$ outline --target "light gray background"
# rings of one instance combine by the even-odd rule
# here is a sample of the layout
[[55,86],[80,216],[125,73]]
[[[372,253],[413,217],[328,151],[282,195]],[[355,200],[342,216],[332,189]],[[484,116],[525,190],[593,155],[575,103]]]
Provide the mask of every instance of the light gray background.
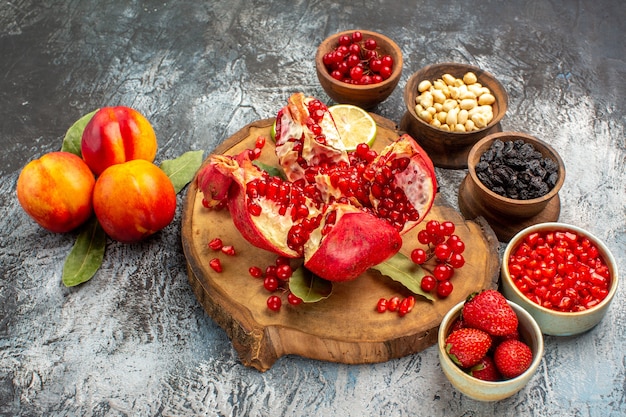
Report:
[[[397,91],[374,111],[398,123],[404,112],[401,92],[411,72],[431,63],[453,61],[472,63],[494,73],[509,92],[509,110],[502,123],[504,129],[526,132],[548,141],[558,150],[566,163],[567,177],[561,193],[561,220],[588,229],[606,242],[617,259],[622,273],[626,260],[625,163],[625,63],[626,5],[619,0],[575,1],[356,1],[341,6],[332,1],[55,1],[13,0],[0,3],[0,298],[0,416],[233,416],[369,416],[624,416],[626,296],[622,284],[611,309],[600,325],[582,336],[567,338],[546,337],[545,357],[529,385],[517,395],[497,403],[478,403],[458,393],[442,375],[434,346],[412,356],[376,365],[352,366],[319,362],[297,357],[283,357],[265,374],[242,366],[225,333],[203,312],[188,285],[180,239],[180,206],[174,222],[154,238],[137,245],[108,244],[102,268],[90,282],[69,290],[61,284],[62,265],[76,235],[55,235],[42,230],[24,214],[15,197],[16,180],[23,164],[59,147],[67,128],[82,115],[104,105],[130,105],[149,117],[159,138],[158,162],[192,150],[210,150],[249,122],[274,116],[291,92],[302,91],[331,103],[318,84],[313,59],[317,45],[330,33],[356,28],[380,31],[395,40],[404,51],[404,71]],[[456,207],[457,189],[466,171],[438,170],[443,197]]]

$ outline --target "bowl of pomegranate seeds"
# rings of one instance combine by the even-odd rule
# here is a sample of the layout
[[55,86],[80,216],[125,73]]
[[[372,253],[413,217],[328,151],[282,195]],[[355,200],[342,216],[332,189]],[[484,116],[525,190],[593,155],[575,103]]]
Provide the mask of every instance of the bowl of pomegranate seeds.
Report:
[[431,157],[435,165],[444,168],[458,169],[467,167],[467,156],[472,146],[482,138],[491,133],[501,131],[500,122],[508,109],[508,96],[502,84],[491,74],[478,67],[461,63],[440,63],[426,66],[411,75],[404,89],[404,99],[406,110],[400,124],[400,128],[415,138]]
[[382,34],[365,30],[349,30],[334,34],[325,39],[318,47],[315,59],[317,75],[321,85],[330,98],[340,104],[351,104],[366,109],[370,109],[386,99],[395,89],[400,79],[403,64],[402,51],[394,41]]
[[572,225],[556,222],[548,222],[531,226],[519,232],[508,244],[503,255],[501,274],[503,292],[507,298],[522,306],[536,319],[544,334],[559,336],[570,336],[588,331],[600,322],[609,308],[618,286],[618,270],[614,257],[604,243],[586,230]]
[[498,290],[488,289],[470,295],[466,300],[459,303],[444,316],[438,332],[438,349],[441,368],[447,378],[454,387],[468,397],[481,401],[497,401],[511,396],[522,390],[536,372],[542,359],[544,348],[543,336],[537,323],[531,315],[520,306],[508,300]]

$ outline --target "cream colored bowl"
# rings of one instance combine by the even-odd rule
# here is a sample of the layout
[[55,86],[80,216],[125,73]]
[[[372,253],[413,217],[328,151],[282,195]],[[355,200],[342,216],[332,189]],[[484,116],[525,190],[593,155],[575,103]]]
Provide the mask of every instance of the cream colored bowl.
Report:
[[444,317],[438,332],[438,350],[441,367],[446,377],[455,388],[470,398],[481,401],[496,401],[504,399],[513,395],[522,389],[529,381],[535,373],[540,363],[544,350],[543,336],[539,327],[531,315],[518,305],[509,301],[510,305],[518,316],[520,338],[530,346],[533,354],[533,359],[531,365],[523,374],[511,379],[496,382],[480,380],[467,374],[452,361],[445,350],[445,341],[455,320],[460,315],[464,302],[463,300],[450,310]]
[[[532,315],[539,325],[544,334],[558,336],[569,336],[579,334],[589,330],[600,322],[608,310],[618,288],[618,271],[615,259],[604,243],[587,231],[579,227],[559,222],[551,222],[537,224],[523,229],[510,240],[505,250],[501,267],[502,291],[506,298],[520,305]],[[517,287],[512,280],[509,273],[508,262],[510,255],[528,234],[539,231],[553,231],[556,230],[570,230],[588,238],[597,246],[610,271],[611,281],[608,296],[594,307],[581,312],[561,312],[546,308],[528,299]]]

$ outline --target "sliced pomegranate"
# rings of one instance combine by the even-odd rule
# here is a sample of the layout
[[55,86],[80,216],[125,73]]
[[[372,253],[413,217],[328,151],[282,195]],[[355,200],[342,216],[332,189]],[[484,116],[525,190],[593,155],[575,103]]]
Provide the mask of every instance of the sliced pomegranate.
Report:
[[276,126],[276,153],[287,178],[273,177],[252,163],[250,152],[245,151],[235,157],[215,155],[198,175],[198,185],[210,207],[219,206],[226,197],[233,222],[244,238],[256,246],[290,258],[303,257],[305,266],[320,277],[334,281],[354,279],[369,268],[386,260],[401,248],[401,235],[420,222],[432,206],[436,190],[434,166],[426,154],[409,135],[404,135],[384,149],[379,155],[364,144],[352,152],[345,152],[329,111],[319,100],[298,93],[291,97],[287,106],[279,111]]

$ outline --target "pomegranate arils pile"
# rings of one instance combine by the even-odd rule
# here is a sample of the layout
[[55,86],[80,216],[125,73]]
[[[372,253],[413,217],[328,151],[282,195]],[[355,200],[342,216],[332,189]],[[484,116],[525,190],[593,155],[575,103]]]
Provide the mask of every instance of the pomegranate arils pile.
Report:
[[610,271],[598,248],[591,240],[572,231],[555,231],[530,233],[512,253],[508,260],[508,270],[514,283],[524,295],[537,304],[549,309],[566,312],[584,311],[597,305],[608,296],[611,280]]

